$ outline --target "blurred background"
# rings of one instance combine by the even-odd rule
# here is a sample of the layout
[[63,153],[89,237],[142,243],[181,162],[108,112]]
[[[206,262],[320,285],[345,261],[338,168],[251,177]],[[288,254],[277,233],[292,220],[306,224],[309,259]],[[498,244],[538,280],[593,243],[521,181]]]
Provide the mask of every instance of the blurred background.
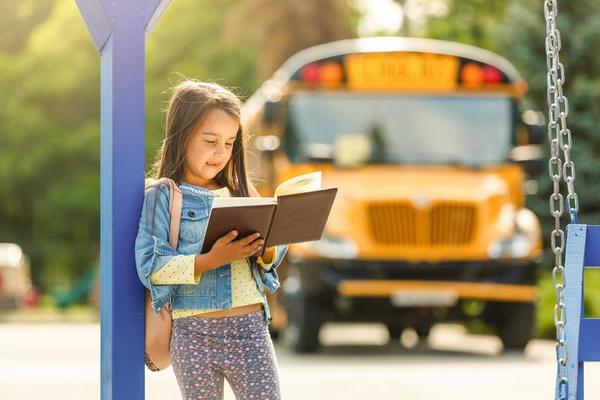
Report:
[[[466,391],[493,398],[515,372],[540,368],[513,398],[548,398],[553,386],[552,342],[555,294],[550,270],[555,259],[547,251],[540,252],[541,239],[545,249],[553,222],[547,205],[552,188],[544,158],[547,156],[545,25],[541,0],[174,0],[147,41],[146,157],[149,166],[163,136],[163,111],[168,99],[168,89],[184,76],[217,82],[233,88],[245,100],[253,96],[255,107],[247,108],[251,133],[266,140],[256,140],[256,174],[265,183],[265,193],[286,176],[272,177],[280,139],[290,130],[277,119],[290,113],[298,144],[311,135],[301,133],[315,128],[297,121],[312,111],[292,89],[280,90],[285,102],[272,99],[260,88],[294,54],[315,45],[373,36],[437,39],[467,44],[498,54],[513,64],[525,84],[491,61],[470,63],[492,72],[490,80],[521,90],[510,121],[484,120],[491,128],[508,123],[513,136],[506,149],[541,144],[537,158],[512,158],[506,165],[521,165],[524,177],[515,179],[511,173],[495,171],[497,176],[519,187],[506,195],[517,209],[533,210],[541,226],[541,236],[533,227],[532,246],[521,258],[528,261],[527,282],[538,287],[531,305],[518,322],[520,340],[501,336],[506,318],[499,322],[484,312],[485,299],[460,301],[460,318],[452,318],[453,312],[439,316],[436,305],[444,296],[413,304],[409,296],[396,296],[397,306],[411,311],[396,325],[382,317],[379,325],[360,317],[361,305],[352,309],[350,318],[330,318],[330,322],[360,322],[316,327],[320,349],[310,339],[314,332],[283,334],[287,325],[302,323],[289,283],[287,299],[272,298],[275,308],[281,308],[273,338],[282,364],[283,383],[290,389],[287,398],[458,398],[464,372],[472,381],[485,382],[485,390],[465,383]],[[94,398],[98,341],[100,153],[99,109],[99,56],[73,0],[5,0],[0,2],[0,376],[21,371],[9,365],[25,365],[21,356],[31,349],[31,342],[16,344],[20,337],[38,343],[46,337],[66,337],[69,328],[81,331],[83,361],[91,387],[81,384],[79,398]],[[562,34],[561,60],[566,68],[565,86],[571,109],[569,126],[574,133],[573,155],[577,167],[576,189],[580,200],[580,221],[588,224],[600,224],[600,135],[596,123],[600,120],[600,3],[592,0],[560,1],[558,26]],[[312,165],[314,170],[336,166],[339,160],[322,147],[303,152],[287,147],[285,160]],[[600,277],[586,276],[586,312],[591,317],[600,314]],[[462,256],[452,253],[453,243],[445,242],[447,253],[427,249],[435,254],[426,261],[408,251],[401,262],[454,262]],[[173,393],[173,378],[163,373],[149,377],[148,396]],[[344,386],[355,378],[375,382],[378,390],[355,390],[341,397],[336,385]],[[320,81],[312,81],[310,69],[289,71],[301,90]],[[51,366],[62,355],[34,347],[30,361],[43,359]],[[399,184],[418,185],[410,181],[422,171],[403,168],[396,176]],[[338,371],[329,380],[318,379],[307,370],[326,366]],[[428,165],[428,155],[411,154],[413,158],[395,164]],[[460,181],[463,171],[423,178]],[[366,249],[389,262],[396,260],[389,250]],[[323,392],[307,392],[302,382],[322,382]],[[446,389],[425,388],[428,376],[436,376]],[[436,159],[436,162],[456,169],[457,165],[474,160]],[[460,85],[466,86],[480,71],[462,72]],[[343,180],[334,174],[323,175],[326,183],[342,186]],[[24,388],[9,389],[8,398],[26,398]],[[390,155],[373,153],[388,167],[395,162]],[[323,60],[307,58],[304,66],[320,67]],[[370,163],[352,159],[346,170]],[[496,369],[486,375],[477,368],[481,364]],[[482,165],[460,165],[468,174]],[[333,231],[327,245],[340,245]],[[428,322],[426,328],[415,322],[424,314]],[[288,169],[291,176],[312,169]],[[378,219],[398,211],[378,211]],[[287,266],[283,276],[302,268]],[[418,139],[406,140],[405,145],[417,147]],[[371,126],[370,138],[377,137],[377,125]],[[456,375],[445,375],[453,361]],[[349,76],[340,75],[340,85],[349,83]],[[470,62],[461,54],[459,69]],[[502,348],[517,348],[520,351],[507,354]],[[341,117],[348,104],[338,103]],[[515,311],[492,310],[494,316]],[[373,100],[373,110],[386,108]],[[344,370],[355,364],[359,370]]]

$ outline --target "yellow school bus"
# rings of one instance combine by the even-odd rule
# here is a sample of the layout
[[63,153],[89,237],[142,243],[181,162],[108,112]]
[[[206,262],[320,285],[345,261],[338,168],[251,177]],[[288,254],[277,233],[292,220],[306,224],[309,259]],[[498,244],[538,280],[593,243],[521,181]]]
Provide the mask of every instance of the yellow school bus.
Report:
[[521,101],[527,86],[514,67],[503,57],[482,49],[458,43],[421,39],[387,37],[345,40],[312,47],[294,55],[248,99],[243,108],[244,121],[252,136],[249,165],[262,194],[271,195],[274,188],[285,179],[312,171],[322,171],[324,185],[340,189],[321,240],[291,245],[286,261],[278,270],[283,289],[268,298],[273,312],[272,330],[297,352],[313,352],[319,348],[319,329],[325,322],[380,322],[386,325],[392,338],[398,338],[405,328],[412,328],[424,339],[436,322],[482,320],[495,330],[506,348],[523,349],[532,335],[536,289],[533,279],[542,248],[538,217],[525,207],[525,196],[535,191],[535,175],[540,169],[541,114],[521,109]]

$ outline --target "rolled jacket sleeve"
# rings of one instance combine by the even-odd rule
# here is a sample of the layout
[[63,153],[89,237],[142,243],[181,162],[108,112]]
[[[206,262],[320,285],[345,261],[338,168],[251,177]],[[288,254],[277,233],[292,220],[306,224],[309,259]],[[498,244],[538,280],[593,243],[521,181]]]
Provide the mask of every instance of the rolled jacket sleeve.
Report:
[[192,284],[198,284],[200,281],[201,273],[195,274],[195,267],[194,265],[195,255],[178,255],[169,260],[161,269],[151,274],[150,282],[155,285]]
[[[277,257],[277,247],[273,247],[273,249],[271,252],[267,253],[266,252],[264,256],[259,256],[257,259],[257,263],[262,266],[265,270],[269,270],[272,266],[274,262]],[[269,257],[265,260],[265,256],[269,253]]]
[[270,263],[263,266],[265,268],[268,264],[269,269],[275,269],[280,265],[284,258],[286,254],[289,247],[288,245],[278,245],[280,246],[275,246],[273,257]]
[[282,262],[287,251],[289,247],[288,245],[281,245],[276,247],[275,253],[273,254],[273,258],[274,258],[270,264],[265,265],[258,263],[264,271],[262,275],[262,280],[265,285],[270,292],[273,293],[279,288],[280,284],[278,276],[276,269]]

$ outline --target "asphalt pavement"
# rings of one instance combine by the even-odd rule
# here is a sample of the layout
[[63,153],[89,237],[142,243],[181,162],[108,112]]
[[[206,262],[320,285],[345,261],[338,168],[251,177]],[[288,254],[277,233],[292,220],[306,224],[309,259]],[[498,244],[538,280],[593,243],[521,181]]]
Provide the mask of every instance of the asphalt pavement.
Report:
[[[501,342],[494,336],[468,335],[462,327],[454,325],[439,325],[434,327],[427,343],[419,343],[414,333],[406,332],[399,342],[390,343],[387,332],[382,325],[374,324],[351,325],[329,324],[321,330],[322,352],[312,355],[295,355],[276,344],[283,396],[287,400],[325,399],[362,400],[390,399],[507,400],[545,400],[553,398],[555,366],[554,345],[551,341],[532,340],[524,353],[502,353]],[[100,337],[98,324],[0,324],[0,400],[43,399],[78,400],[99,398],[99,353]],[[170,368],[157,373],[146,371],[146,400],[180,399],[177,384]],[[600,367],[594,364],[586,370],[586,399],[600,399]],[[234,396],[226,383],[226,400],[233,400]]]

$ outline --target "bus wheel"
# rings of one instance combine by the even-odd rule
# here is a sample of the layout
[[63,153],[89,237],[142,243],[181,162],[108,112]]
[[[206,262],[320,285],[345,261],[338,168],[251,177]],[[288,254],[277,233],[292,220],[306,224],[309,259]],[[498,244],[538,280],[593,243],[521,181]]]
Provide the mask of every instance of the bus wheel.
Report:
[[390,338],[391,341],[398,341],[405,327],[404,325],[396,322],[387,322],[386,325]]
[[428,323],[423,323],[421,324],[416,324],[414,328],[419,338],[419,340],[426,340],[428,337],[430,333],[432,326],[432,324]]
[[534,323],[534,304],[522,303],[507,303],[498,306],[498,318],[495,325],[498,335],[502,342],[505,350],[523,350],[529,341],[533,337]]
[[319,335],[321,324],[321,312],[318,300],[310,297],[302,293],[299,293],[288,299],[288,324],[282,334],[282,343],[296,353],[313,353],[317,351],[319,347]]
[[269,331],[272,341],[278,341],[280,338],[281,337],[280,332],[279,330],[272,330],[270,329]]

